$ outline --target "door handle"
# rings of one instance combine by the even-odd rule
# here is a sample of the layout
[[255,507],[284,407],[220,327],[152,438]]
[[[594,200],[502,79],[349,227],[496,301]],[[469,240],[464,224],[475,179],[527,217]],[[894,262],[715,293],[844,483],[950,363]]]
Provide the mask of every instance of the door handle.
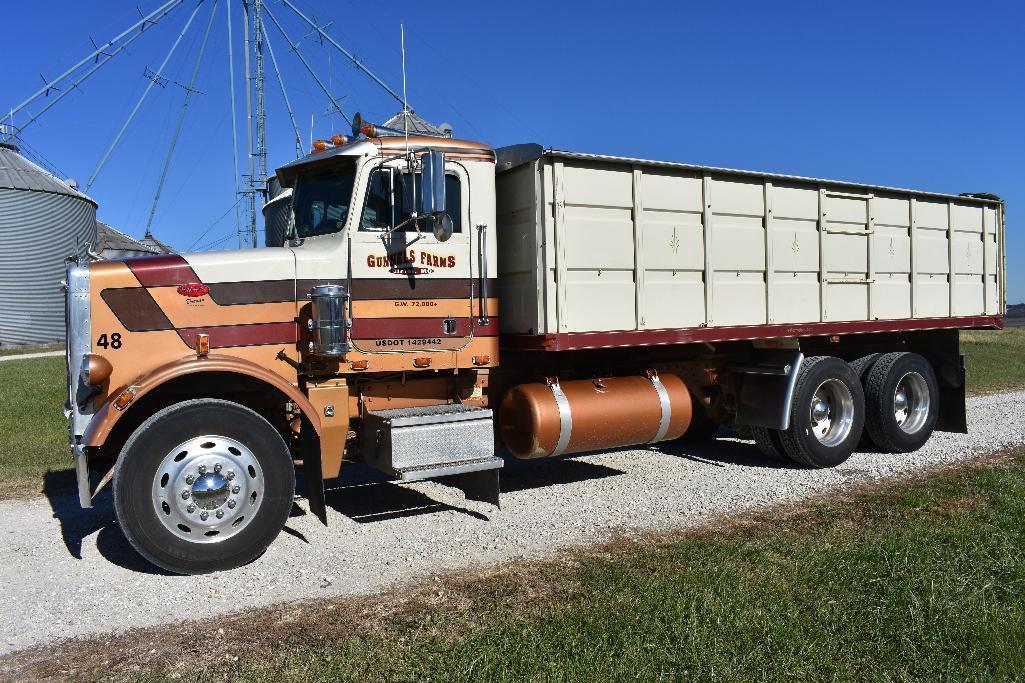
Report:
[[480,281],[480,308],[479,312],[478,323],[485,326],[489,323],[488,312],[488,289],[487,266],[487,224],[479,224],[477,227],[479,234],[479,259]]

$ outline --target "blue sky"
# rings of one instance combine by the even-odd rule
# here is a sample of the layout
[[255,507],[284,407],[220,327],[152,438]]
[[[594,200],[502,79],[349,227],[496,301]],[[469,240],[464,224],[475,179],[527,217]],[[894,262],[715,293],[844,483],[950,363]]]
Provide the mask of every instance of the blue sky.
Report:
[[[398,21],[406,22],[410,103],[427,120],[450,122],[458,135],[500,145],[531,141],[568,149],[852,180],[954,193],[986,191],[1001,195],[1008,203],[1008,302],[1025,302],[1025,130],[1025,40],[1025,4],[1014,2],[951,2],[515,3],[389,3],[390,13],[356,0],[295,0],[310,15],[333,22],[328,32],[399,90],[401,86]],[[178,248],[235,245],[225,6],[221,1],[193,100],[155,220],[154,234]],[[67,176],[87,179],[145,86],[144,67],[157,67],[197,0],[189,0],[24,132],[29,146]],[[102,0],[83,3],[41,1],[12,3],[5,10],[6,33],[0,44],[0,108],[9,109],[40,86],[40,73],[53,77],[91,50],[89,39],[106,40],[137,19],[135,2]],[[142,234],[184,91],[171,84],[153,88],[137,119],[91,189],[102,219],[137,237]],[[269,6],[350,114],[361,110],[369,120],[381,120],[397,111],[397,103],[330,49],[309,37],[300,20],[276,0]],[[272,25],[267,28],[304,136],[326,137],[346,127]],[[268,138],[271,168],[294,158],[291,128],[273,72],[268,71]],[[164,75],[187,83],[212,1],[207,0]],[[242,105],[240,2],[234,10],[239,101]],[[144,12],[161,4],[155,0],[140,0]]]

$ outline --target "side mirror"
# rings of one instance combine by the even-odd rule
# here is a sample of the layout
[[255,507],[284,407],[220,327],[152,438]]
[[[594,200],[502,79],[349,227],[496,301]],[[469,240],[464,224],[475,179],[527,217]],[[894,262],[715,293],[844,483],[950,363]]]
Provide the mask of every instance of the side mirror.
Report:
[[422,200],[422,213],[426,215],[435,214],[446,210],[445,156],[442,151],[428,150],[422,157],[421,192]]
[[443,211],[430,214],[429,218],[434,236],[439,242],[444,242],[452,237],[454,230],[454,225],[452,217],[446,212]]

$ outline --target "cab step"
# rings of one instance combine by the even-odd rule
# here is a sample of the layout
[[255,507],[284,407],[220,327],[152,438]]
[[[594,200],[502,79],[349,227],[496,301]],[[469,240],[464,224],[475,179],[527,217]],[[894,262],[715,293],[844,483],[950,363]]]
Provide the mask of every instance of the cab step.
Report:
[[472,406],[451,404],[419,407],[390,409],[368,412],[363,420],[365,452],[367,463],[402,481],[413,481],[452,476],[452,483],[470,499],[499,504],[499,482],[498,471],[505,462],[494,455],[493,410]]

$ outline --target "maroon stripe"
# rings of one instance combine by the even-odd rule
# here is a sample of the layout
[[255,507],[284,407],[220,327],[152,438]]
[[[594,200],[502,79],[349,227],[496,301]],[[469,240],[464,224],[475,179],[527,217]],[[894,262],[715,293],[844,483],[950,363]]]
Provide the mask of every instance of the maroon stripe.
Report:
[[291,344],[296,342],[298,338],[297,327],[294,322],[279,322],[274,323],[188,328],[179,328],[177,331],[182,340],[191,348],[195,350],[197,335],[201,333],[210,335],[210,349],[229,347],[251,346],[287,343]]
[[999,316],[970,316],[966,317],[807,323],[791,324],[631,331],[566,333],[539,335],[505,335],[502,340],[503,347],[515,350],[557,351],[712,342],[741,341],[787,337],[804,337],[946,329],[992,328],[1003,329],[1003,319]]
[[111,288],[102,290],[100,296],[124,327],[131,332],[170,330],[173,326],[161,308],[154,300],[147,289],[143,287],[132,287],[128,288]]
[[473,328],[473,336],[485,337],[498,335],[498,317],[491,317],[486,325],[482,325],[476,319],[456,318],[456,334],[445,334],[443,328],[443,318],[357,318],[353,319],[352,337],[356,339],[408,338],[450,338],[469,337]]
[[295,301],[295,280],[250,281],[213,283],[208,285],[209,295],[214,302],[222,306],[286,302]]
[[201,281],[188,263],[180,255],[161,255],[149,257],[129,258],[124,261],[142,285],[146,287],[175,286],[183,284],[200,283]]

